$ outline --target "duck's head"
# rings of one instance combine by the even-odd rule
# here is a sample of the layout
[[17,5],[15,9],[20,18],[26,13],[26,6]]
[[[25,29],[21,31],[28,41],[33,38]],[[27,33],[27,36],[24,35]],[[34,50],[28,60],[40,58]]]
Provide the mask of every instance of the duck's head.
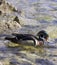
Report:
[[38,32],[37,35],[39,38],[39,39],[43,39],[43,40],[47,41],[49,36],[46,31],[42,30]]

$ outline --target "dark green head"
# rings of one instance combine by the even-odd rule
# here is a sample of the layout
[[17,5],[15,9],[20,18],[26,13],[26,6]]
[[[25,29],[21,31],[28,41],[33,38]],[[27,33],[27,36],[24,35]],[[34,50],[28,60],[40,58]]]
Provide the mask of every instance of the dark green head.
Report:
[[40,39],[45,39],[47,41],[49,36],[46,31],[42,30],[38,32],[37,35]]

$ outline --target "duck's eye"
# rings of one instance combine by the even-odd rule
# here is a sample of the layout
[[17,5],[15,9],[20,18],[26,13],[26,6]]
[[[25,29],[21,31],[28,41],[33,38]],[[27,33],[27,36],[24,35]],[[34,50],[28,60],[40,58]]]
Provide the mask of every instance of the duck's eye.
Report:
[[40,37],[43,37],[43,35],[40,35]]

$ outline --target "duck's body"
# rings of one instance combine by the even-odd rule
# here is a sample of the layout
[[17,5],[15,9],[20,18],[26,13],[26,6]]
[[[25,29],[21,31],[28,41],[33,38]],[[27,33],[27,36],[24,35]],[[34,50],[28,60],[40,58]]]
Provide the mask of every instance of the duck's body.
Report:
[[20,41],[24,41],[31,40],[34,42],[34,45],[40,44],[38,42],[38,38],[36,36],[29,34],[14,34],[16,33],[12,34],[14,37],[7,37],[4,39],[10,40],[12,42],[16,42],[16,43]]
[[[42,31],[42,34],[40,34],[41,32],[39,32],[39,34],[37,34],[37,36],[35,36],[31,34],[16,34],[16,33],[14,33],[11,35],[16,36],[14,38],[6,37],[5,39],[12,41],[12,42],[18,42],[19,41],[33,40],[34,41],[34,46],[41,45],[44,44],[44,40],[43,39],[44,38],[46,40],[46,39],[48,36],[47,36],[47,33],[44,33],[45,31]],[[39,34],[40,34],[40,35]],[[42,36],[42,37],[41,37]]]

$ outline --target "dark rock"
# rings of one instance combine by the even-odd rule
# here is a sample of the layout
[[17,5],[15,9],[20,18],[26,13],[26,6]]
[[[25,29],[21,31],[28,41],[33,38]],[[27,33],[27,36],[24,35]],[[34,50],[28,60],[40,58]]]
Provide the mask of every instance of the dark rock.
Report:
[[2,0],[0,0],[0,6],[2,4]]
[[2,13],[2,11],[0,11],[0,16]]
[[13,21],[15,21],[20,24],[18,17],[16,16]]
[[17,11],[14,7],[13,10],[14,12],[18,12]]
[[6,24],[8,29],[11,29],[9,24],[8,23],[4,23]]

